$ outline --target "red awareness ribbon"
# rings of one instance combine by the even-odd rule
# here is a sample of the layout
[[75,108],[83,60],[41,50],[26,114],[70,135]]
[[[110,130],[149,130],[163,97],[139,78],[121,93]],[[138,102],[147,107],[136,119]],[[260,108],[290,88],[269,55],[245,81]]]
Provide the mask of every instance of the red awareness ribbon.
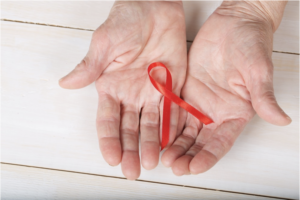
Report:
[[[170,72],[164,64],[159,62],[155,62],[155,63],[150,64],[148,68],[148,73],[150,80],[152,84],[160,93],[164,95],[163,115],[162,126],[162,134],[161,151],[165,148],[169,141],[169,135],[170,115],[170,111],[171,103],[172,101],[190,113],[197,118],[203,123],[207,125],[214,122],[213,121],[189,104],[177,96],[172,92],[172,77]],[[152,78],[150,74],[151,70],[156,67],[162,67],[166,69],[166,82],[165,86],[164,86],[157,82]]]

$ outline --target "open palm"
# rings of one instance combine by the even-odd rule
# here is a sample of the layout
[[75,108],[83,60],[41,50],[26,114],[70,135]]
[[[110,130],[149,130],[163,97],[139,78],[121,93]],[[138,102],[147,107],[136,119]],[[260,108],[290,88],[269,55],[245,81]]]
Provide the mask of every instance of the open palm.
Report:
[[[173,92],[179,95],[185,79],[186,69],[187,64],[185,26],[182,2],[116,2],[113,7],[107,20],[94,32],[89,51],[81,63],[69,74],[60,81],[60,85],[65,88],[74,89],[83,87],[95,81],[99,97],[99,102],[97,116],[97,129],[101,151],[104,158],[109,165],[118,165],[121,161],[123,174],[129,179],[135,179],[139,177],[140,173],[139,144],[139,131],[141,135],[141,159],[143,167],[147,169],[152,169],[158,164],[159,156],[160,132],[160,117],[162,113],[163,97],[152,85],[147,74],[147,67],[153,62],[163,62],[171,72],[173,77]],[[171,113],[170,143],[176,137],[179,112],[179,106],[172,105]],[[164,79],[164,69],[153,70],[153,75],[157,79]]]
[[237,137],[241,133],[245,126],[254,115],[256,111],[260,117],[269,122],[278,125],[286,125],[291,122],[290,118],[280,109],[274,97],[272,80],[273,68],[271,59],[272,49],[273,32],[272,25],[266,21],[249,17],[249,21],[236,16],[221,7],[215,11],[205,23],[198,33],[190,49],[188,60],[188,71],[186,81],[181,94],[185,101],[194,106],[216,122],[207,126],[200,123],[193,115],[188,114],[184,130],[174,143],[162,156],[162,161],[165,166],[172,167],[174,174],[179,175],[190,174],[188,173],[196,174],[207,171],[214,165],[229,151]]

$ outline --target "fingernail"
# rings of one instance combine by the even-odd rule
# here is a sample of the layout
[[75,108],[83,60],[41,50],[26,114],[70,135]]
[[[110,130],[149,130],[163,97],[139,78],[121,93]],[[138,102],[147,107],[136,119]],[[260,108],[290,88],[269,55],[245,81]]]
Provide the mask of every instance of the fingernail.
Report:
[[288,115],[286,118],[291,121],[292,121],[292,120]]

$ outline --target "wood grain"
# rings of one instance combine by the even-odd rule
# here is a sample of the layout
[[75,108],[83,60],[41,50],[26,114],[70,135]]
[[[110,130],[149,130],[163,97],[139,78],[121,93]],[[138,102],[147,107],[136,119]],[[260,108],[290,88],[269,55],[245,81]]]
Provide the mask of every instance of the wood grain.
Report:
[[210,200],[217,199],[230,199],[249,200],[253,199],[261,200],[263,199],[270,200],[274,198],[262,197],[231,193],[178,186],[138,181],[130,181],[123,179],[119,179],[85,174],[66,172],[60,171],[18,166],[5,164],[1,164],[2,184],[2,199],[58,199],[72,199],[76,200],[87,199],[156,199],[172,199],[176,200],[187,199],[197,199],[201,198]]
[[[65,1],[46,2],[48,1],[38,2],[29,1],[23,2],[5,1],[1,3],[1,18],[4,19],[56,25],[77,28],[94,30],[105,21],[113,4],[113,2],[79,1],[75,2]],[[286,7],[283,19],[281,24],[274,36],[274,50],[277,51],[299,53],[299,1],[289,1]],[[186,25],[187,41],[193,41],[198,31],[203,24],[212,12],[219,6],[221,1],[184,1],[184,8],[186,20]]]
[[[81,60],[88,50],[92,32],[86,31],[10,22],[2,22],[2,77],[1,81],[2,87],[2,158],[3,162],[105,175],[123,177],[120,166],[112,167],[105,163],[99,151],[95,123],[97,104],[97,95],[93,85],[79,90],[63,90],[58,85],[58,79],[70,71]],[[299,81],[298,70],[299,59],[297,55],[274,53],[273,58],[275,69],[274,78],[275,94],[280,105],[294,121],[287,127],[279,127],[268,124],[256,116],[242,133],[231,150],[213,169],[202,175],[177,177],[168,169],[159,164],[157,168],[151,171],[143,170],[140,180],[146,180],[222,190],[287,198],[299,198],[298,190],[299,186],[299,138],[298,134],[299,130]]]

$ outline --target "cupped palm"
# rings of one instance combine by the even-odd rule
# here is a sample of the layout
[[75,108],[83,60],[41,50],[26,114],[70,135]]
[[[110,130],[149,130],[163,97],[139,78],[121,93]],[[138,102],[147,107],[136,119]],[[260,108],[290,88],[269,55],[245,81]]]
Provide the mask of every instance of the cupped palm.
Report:
[[230,149],[238,136],[252,117],[254,116],[256,111],[258,115],[268,122],[278,125],[287,125],[292,121],[281,109],[278,105],[274,97],[272,77],[273,71],[273,67],[271,59],[272,50],[273,30],[271,24],[263,20],[248,19],[241,18],[220,7],[208,19],[198,33],[191,47],[188,58],[188,69],[186,81],[181,94],[185,101],[194,106],[212,119],[214,124],[204,125],[191,115],[187,114],[185,128],[170,148],[166,150],[162,157],[163,164],[168,167],[172,167],[173,172],[177,175],[182,175],[191,173],[196,174],[206,171],[216,164]]
[[[79,65],[69,74],[60,81],[60,85],[65,88],[74,89],[83,87],[95,81],[99,97],[99,102],[96,123],[101,152],[108,164],[117,165],[121,162],[123,174],[129,179],[135,179],[139,177],[140,173],[139,144],[139,131],[141,134],[141,160],[144,168],[151,169],[157,165],[159,157],[160,131],[160,120],[162,113],[163,97],[152,85],[147,74],[147,66],[153,62],[161,62],[165,64],[173,75],[173,92],[179,95],[185,79],[187,62],[186,47],[185,24],[182,2],[116,2],[113,7],[107,20],[94,32],[88,53]],[[170,135],[170,142],[174,140],[177,130],[179,115],[179,107],[173,104],[171,108]],[[164,69],[154,69],[152,75],[159,81],[164,82]]]

